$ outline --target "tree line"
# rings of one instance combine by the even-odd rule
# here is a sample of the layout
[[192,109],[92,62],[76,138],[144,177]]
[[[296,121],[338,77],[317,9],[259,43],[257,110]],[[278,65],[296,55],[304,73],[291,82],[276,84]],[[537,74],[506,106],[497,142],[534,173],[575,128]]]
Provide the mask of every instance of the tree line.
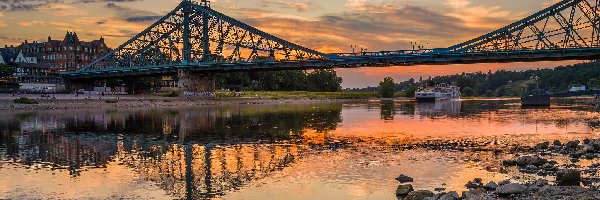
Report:
[[334,70],[328,69],[320,69],[309,72],[302,70],[272,71],[246,72],[236,72],[219,74],[215,75],[216,84],[217,88],[227,89],[235,91],[303,91],[326,92],[334,92],[341,91],[343,79],[337,76],[337,74]]
[[567,91],[574,86],[585,86],[589,89],[600,89],[600,62],[586,62],[577,64],[565,66],[561,66],[553,69],[536,69],[520,71],[515,71],[499,70],[494,72],[490,71],[486,73],[482,72],[455,74],[456,75],[438,76],[424,80],[416,81],[413,79],[397,83],[389,77],[380,82],[379,87],[372,87],[351,89],[348,91],[365,92],[378,92],[385,98],[402,96],[405,97],[414,97],[414,93],[419,86],[429,82],[442,83],[448,83],[460,87],[463,95],[468,97],[479,96],[495,97],[514,96],[520,96],[538,91],[547,91],[553,93],[558,93]]

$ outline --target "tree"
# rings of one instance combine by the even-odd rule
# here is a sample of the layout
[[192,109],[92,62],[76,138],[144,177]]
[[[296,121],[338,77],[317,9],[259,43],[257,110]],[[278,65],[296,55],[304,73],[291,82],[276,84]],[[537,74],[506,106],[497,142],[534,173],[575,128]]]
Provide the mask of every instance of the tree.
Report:
[[462,90],[462,95],[467,97],[471,97],[476,96],[476,91],[473,89],[469,87],[467,87]]
[[462,76],[460,76],[458,77],[457,82],[457,86],[460,88],[467,88],[467,87],[471,88],[475,87],[476,83],[476,81],[469,77],[460,75]]
[[338,77],[336,72],[331,69],[320,69],[312,72],[307,75],[307,88],[309,91],[322,92],[334,92],[341,91],[341,85],[343,81],[341,77]]
[[593,78],[588,81],[588,85],[587,83],[589,89],[600,89],[600,79],[594,78]]
[[394,80],[390,77],[386,77],[383,81],[379,83],[379,92],[381,97],[384,98],[390,98],[394,97],[395,89],[396,84],[395,84]]
[[414,98],[415,96],[415,94],[418,89],[416,86],[410,86],[406,88],[403,92],[403,96],[409,98]]
[[0,83],[7,83],[11,82],[12,79],[14,79],[13,73],[14,75],[15,71],[14,67],[12,67],[6,64],[0,64]]

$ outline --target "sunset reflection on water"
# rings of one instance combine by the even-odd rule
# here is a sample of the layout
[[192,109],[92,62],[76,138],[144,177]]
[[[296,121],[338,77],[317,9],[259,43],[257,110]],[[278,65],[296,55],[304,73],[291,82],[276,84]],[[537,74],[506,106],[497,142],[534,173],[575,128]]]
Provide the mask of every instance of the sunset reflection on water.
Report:
[[426,189],[444,187],[450,190],[464,190],[463,184],[476,177],[492,180],[500,180],[516,174],[500,173],[498,166],[505,154],[494,154],[491,150],[505,150],[553,139],[565,140],[595,136],[594,122],[600,117],[574,104],[542,109],[521,109],[515,100],[471,100],[433,104],[417,104],[407,101],[346,104],[255,105],[148,110],[144,109],[91,111],[83,110],[56,113],[52,111],[32,112],[3,112],[0,118],[1,129],[0,164],[0,198],[127,198],[160,199],[181,198],[204,199],[216,198],[233,199],[394,199],[395,177],[402,173],[415,177],[415,188]]

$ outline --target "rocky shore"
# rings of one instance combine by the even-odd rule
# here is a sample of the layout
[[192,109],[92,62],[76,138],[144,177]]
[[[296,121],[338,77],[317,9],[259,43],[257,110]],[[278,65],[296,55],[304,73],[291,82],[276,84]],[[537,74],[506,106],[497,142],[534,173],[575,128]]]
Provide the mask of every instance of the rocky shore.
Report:
[[[600,174],[598,170],[600,162],[600,139],[586,139],[582,141],[576,140],[563,143],[557,140],[544,142],[526,149],[522,149],[519,153],[515,153],[514,158],[505,160],[498,167],[503,169],[516,168],[519,173],[537,176],[539,179],[533,181],[513,180],[504,180],[499,182],[487,181],[477,178],[465,184],[465,191],[459,192],[454,191],[444,192],[445,188],[437,188],[433,191],[425,190],[415,190],[412,185],[407,183],[412,182],[412,178],[403,174],[396,178],[401,184],[396,191],[396,196],[402,200],[453,200],[464,199],[483,200],[506,199],[537,199],[541,200],[554,199],[575,200],[600,199]],[[554,159],[568,157],[567,161]],[[583,160],[589,162],[581,162]],[[499,173],[507,173],[502,171]]]
[[49,110],[72,109],[88,109],[111,108],[147,108],[170,107],[186,107],[203,106],[226,105],[282,104],[301,104],[322,103],[345,102],[359,101],[357,100],[336,100],[288,99],[282,100],[249,98],[213,99],[196,99],[155,97],[140,97],[132,96],[123,98],[111,97],[88,99],[39,99],[31,98],[38,102],[38,104],[18,104],[13,102],[13,99],[0,99],[0,110]]

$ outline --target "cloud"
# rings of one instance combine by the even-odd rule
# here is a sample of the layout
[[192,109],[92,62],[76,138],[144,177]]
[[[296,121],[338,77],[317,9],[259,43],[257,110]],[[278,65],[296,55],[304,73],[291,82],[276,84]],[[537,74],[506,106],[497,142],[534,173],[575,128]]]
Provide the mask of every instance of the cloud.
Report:
[[278,6],[276,7],[283,8],[294,9],[298,11],[299,12],[304,12],[308,11],[311,6],[313,5],[313,1],[312,0],[308,0],[303,2],[293,2],[282,0],[262,0],[260,3],[262,7],[269,7],[273,5]]
[[471,0],[446,0],[446,4],[453,10],[445,15],[463,20],[465,26],[475,28],[496,29],[525,17],[523,14],[510,13],[512,12],[503,9],[499,6],[494,6],[472,5]]
[[373,51],[382,50],[393,50],[411,48],[410,42],[419,42],[423,45],[430,43],[428,47],[437,46],[445,46],[447,42],[439,39],[463,38],[466,34],[474,32],[483,32],[487,30],[474,27],[465,26],[464,21],[460,18],[448,16],[422,7],[414,6],[406,6],[382,5],[376,6],[366,4],[362,1],[356,1],[353,3],[354,9],[346,12],[326,14],[319,17],[310,19],[273,13],[262,9],[228,8],[228,12],[232,12],[239,16],[240,20],[248,23],[264,31],[308,47],[329,53],[343,51],[348,52],[350,45],[358,45]]
[[[111,2],[105,5],[106,8],[116,11],[117,14],[120,19],[130,22],[153,22],[163,17],[163,15],[161,15],[148,11],[135,9],[119,5],[115,3]],[[126,0],[121,0],[124,1],[128,1]],[[111,0],[114,1],[116,0]]]
[[36,26],[44,25],[46,23],[43,21],[24,21],[22,22],[18,22],[17,25],[25,27],[29,27]]

